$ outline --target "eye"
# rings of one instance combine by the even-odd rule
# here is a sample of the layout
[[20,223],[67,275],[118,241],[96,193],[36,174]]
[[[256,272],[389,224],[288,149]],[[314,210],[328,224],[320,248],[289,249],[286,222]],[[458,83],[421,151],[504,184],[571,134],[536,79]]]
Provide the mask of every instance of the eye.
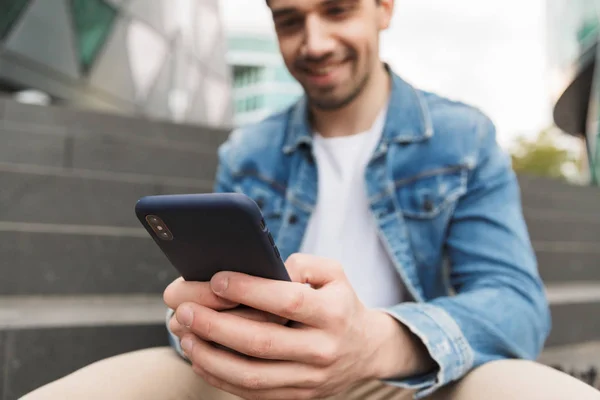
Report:
[[343,6],[333,6],[335,7],[331,7],[327,10],[327,14],[333,16],[340,16],[344,14],[348,11],[348,8]]
[[291,18],[287,18],[276,22],[276,25],[277,29],[284,30],[291,30],[300,27],[302,23],[302,18],[293,17]]

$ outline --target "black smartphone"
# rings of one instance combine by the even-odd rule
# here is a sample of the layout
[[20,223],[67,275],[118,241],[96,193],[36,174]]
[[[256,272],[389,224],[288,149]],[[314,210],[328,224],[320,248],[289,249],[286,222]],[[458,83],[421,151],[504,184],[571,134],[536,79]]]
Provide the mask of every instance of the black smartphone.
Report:
[[186,281],[209,281],[215,273],[222,271],[233,271],[269,279],[291,281],[286,268],[257,204],[249,197],[240,193],[209,193],[199,194],[156,195],[143,197],[136,202],[135,209],[136,216],[176,270]]

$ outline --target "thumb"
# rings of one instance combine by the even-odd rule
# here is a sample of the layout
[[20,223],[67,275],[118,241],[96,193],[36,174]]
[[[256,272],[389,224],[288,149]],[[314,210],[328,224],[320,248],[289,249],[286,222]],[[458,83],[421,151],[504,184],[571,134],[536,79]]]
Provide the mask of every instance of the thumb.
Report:
[[285,262],[286,268],[293,282],[297,282],[305,284],[309,284],[314,288],[319,288],[333,282],[346,279],[343,268],[339,263],[332,259],[305,254],[296,253],[289,256]]

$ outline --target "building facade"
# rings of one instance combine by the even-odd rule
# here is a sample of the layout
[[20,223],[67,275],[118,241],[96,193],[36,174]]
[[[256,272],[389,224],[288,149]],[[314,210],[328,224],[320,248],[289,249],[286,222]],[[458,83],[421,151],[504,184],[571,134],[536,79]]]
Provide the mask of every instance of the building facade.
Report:
[[259,121],[289,105],[300,97],[303,92],[301,87],[289,73],[282,59],[276,40],[270,36],[265,35],[236,33],[228,36],[228,42],[227,61],[230,67],[233,80],[234,123],[238,126]]
[[599,39],[600,29],[600,0],[547,0],[548,20],[548,50],[552,101],[554,105],[554,120],[557,126],[566,133],[584,138],[586,142],[587,156],[589,167],[589,182],[593,185],[600,185],[600,55]]
[[232,124],[231,78],[225,57],[225,38],[220,19],[218,0],[5,0],[0,3],[0,90],[6,94],[34,90],[48,95],[51,103],[139,115],[180,122],[226,126]]

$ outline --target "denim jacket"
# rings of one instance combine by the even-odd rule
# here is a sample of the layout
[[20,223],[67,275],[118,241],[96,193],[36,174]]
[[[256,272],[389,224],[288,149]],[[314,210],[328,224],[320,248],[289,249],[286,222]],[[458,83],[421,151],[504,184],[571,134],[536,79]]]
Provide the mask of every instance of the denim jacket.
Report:
[[[473,368],[489,361],[508,358],[536,359],[542,348],[551,326],[549,308],[522,212],[519,187],[508,156],[497,146],[494,126],[490,119],[473,107],[414,88],[387,67],[392,79],[392,89],[383,135],[367,166],[365,176],[371,212],[388,253],[409,292],[410,300],[383,310],[405,325],[420,338],[439,367],[432,374],[386,381],[390,384],[417,390],[416,398],[422,398],[448,383],[462,377]],[[243,192],[257,202],[274,237],[283,259],[298,251],[317,197],[317,169],[311,152],[312,134],[307,118],[306,98],[301,98],[297,103],[259,123],[234,130],[227,141],[220,147],[215,192]],[[171,344],[181,353],[177,339],[171,334]]]

